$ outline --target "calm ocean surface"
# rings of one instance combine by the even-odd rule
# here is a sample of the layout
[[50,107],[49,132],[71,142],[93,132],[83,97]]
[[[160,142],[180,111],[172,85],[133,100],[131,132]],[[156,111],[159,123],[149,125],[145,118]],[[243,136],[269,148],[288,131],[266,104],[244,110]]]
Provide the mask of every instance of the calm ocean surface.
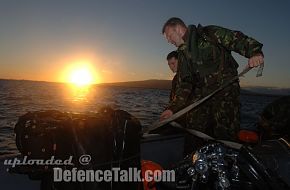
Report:
[[[0,156],[2,155],[18,153],[15,143],[14,126],[17,121],[18,117],[29,111],[48,110],[55,110],[84,113],[85,112],[94,112],[103,106],[110,106],[115,109],[123,109],[138,118],[143,126],[149,126],[158,119],[160,114],[168,103],[169,90],[131,88],[111,87],[98,87],[94,86],[86,89],[76,88],[62,84],[41,82],[25,81],[0,80]],[[241,118],[242,128],[252,127],[253,123],[257,120],[257,116],[267,104],[278,98],[276,97],[265,96],[241,95],[242,113]]]

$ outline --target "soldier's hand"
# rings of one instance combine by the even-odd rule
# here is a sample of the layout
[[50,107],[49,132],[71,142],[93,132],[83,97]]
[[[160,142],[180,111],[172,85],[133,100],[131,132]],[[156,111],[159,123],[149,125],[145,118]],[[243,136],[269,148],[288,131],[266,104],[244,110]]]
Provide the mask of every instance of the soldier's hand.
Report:
[[249,58],[248,62],[248,66],[252,68],[253,67],[257,67],[264,63],[264,58],[262,54],[259,54],[255,55],[250,58]]
[[160,117],[160,121],[164,121],[163,120],[168,118],[172,116],[173,114],[173,112],[172,111],[168,109],[169,110],[166,110],[162,113]]

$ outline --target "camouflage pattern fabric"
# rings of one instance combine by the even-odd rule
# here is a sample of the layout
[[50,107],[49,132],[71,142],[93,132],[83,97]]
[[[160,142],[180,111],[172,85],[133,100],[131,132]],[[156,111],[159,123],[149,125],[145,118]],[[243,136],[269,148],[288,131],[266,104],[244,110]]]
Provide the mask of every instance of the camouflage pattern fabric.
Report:
[[[225,82],[238,75],[237,71],[238,65],[231,54],[231,50],[249,58],[259,53],[262,54],[262,44],[238,31],[234,31],[217,26],[197,27],[190,25],[186,34],[186,42],[178,48],[178,58],[177,81],[174,100],[170,102],[169,109],[175,113],[195,101],[204,97],[212,92]],[[239,130],[240,110],[239,94],[240,94],[239,80],[219,93],[213,98],[195,109],[186,114],[186,127],[196,129],[220,139],[232,140],[236,140],[237,132]]]
[[[177,80],[177,76],[176,74],[172,80],[172,85],[169,98],[169,105],[176,100],[176,91],[178,82]],[[186,126],[186,115],[182,116],[175,121],[183,126]],[[166,107],[164,111],[170,108],[168,107]]]
[[169,105],[175,98],[175,94],[176,94],[175,90],[176,92],[177,80],[177,76],[176,74],[172,80],[172,85],[170,94],[169,99]]

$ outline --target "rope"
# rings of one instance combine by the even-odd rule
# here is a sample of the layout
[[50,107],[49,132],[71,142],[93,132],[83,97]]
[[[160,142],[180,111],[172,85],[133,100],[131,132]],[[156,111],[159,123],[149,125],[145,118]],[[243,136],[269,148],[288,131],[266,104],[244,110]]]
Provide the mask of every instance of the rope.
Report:
[[219,140],[215,139],[212,137],[206,134],[196,130],[192,129],[185,128],[181,126],[181,125],[176,122],[172,121],[174,122],[169,123],[174,127],[179,128],[185,130],[189,133],[200,138],[201,138],[206,141],[212,140],[223,143],[224,144],[231,148],[236,149],[240,149],[242,146],[242,144],[230,141],[223,140]]
[[[243,71],[236,76],[234,77],[230,80],[221,85],[221,86],[210,94],[201,99],[196,101],[190,105],[172,115],[172,116],[162,121],[157,121],[150,127],[145,131],[145,133],[149,133],[149,132],[161,127],[177,119],[189,111],[198,106],[215,95],[215,94],[219,92],[237,80],[253,68],[249,67],[246,67]],[[261,70],[263,69],[263,65],[262,63],[258,72],[260,72],[259,75],[260,77],[261,75]],[[258,77],[258,74],[257,75]]]

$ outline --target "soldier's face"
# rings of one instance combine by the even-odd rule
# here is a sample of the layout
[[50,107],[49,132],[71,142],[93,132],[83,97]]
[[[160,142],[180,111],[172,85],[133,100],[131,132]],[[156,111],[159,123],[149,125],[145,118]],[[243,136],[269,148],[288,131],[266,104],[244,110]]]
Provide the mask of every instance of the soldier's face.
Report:
[[165,37],[169,43],[170,43],[176,46],[177,47],[179,47],[182,43],[183,45],[184,41],[182,37],[182,34],[181,29],[179,25],[175,26],[167,26],[165,29],[164,33]]
[[172,57],[172,58],[168,60],[168,63],[169,67],[173,73],[176,73],[177,71],[178,63],[178,59],[177,59],[174,57]]

